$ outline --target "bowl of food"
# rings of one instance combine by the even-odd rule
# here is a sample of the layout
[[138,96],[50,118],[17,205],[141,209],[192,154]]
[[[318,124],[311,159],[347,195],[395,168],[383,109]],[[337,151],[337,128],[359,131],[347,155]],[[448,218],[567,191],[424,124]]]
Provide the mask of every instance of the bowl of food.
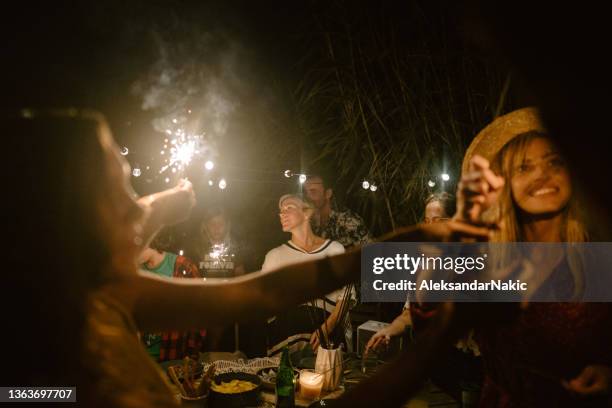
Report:
[[210,392],[210,403],[213,408],[234,408],[249,406],[257,406],[259,403],[262,381],[259,376],[253,374],[242,372],[232,372],[220,374],[215,376],[211,385]]
[[[261,378],[262,382],[262,388],[271,391],[275,391],[276,379],[278,369],[277,365],[276,366],[263,368],[257,371],[257,375]],[[294,368],[294,376],[297,377],[300,371]]]

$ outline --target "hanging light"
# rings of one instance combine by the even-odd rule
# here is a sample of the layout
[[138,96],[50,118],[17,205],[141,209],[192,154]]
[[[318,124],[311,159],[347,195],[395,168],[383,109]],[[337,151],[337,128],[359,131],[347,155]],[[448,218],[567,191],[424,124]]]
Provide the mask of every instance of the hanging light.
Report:
[[441,176],[442,180],[445,181],[449,181],[450,179],[450,177],[447,173],[443,173]]
[[373,184],[371,186],[370,184],[370,189],[373,193],[374,192],[377,190],[377,186]]
[[293,174],[291,170],[285,170],[284,172],[284,176],[287,178],[289,178],[293,176]]
[[225,179],[221,179],[218,184],[219,189],[223,190],[227,187],[227,183]]
[[139,177],[141,174],[141,169],[139,167],[135,167],[132,171],[132,175],[135,177]]
[[431,188],[435,187],[436,183],[434,181],[430,180],[428,182],[428,186]]
[[300,184],[302,184],[306,182],[307,176],[304,174],[300,174],[299,176],[299,180]]
[[128,155],[129,151],[129,149],[125,146],[123,146],[120,151],[121,155],[126,156]]
[[213,162],[209,160],[205,162],[205,169],[208,170],[212,170],[214,167],[214,162]]
[[362,188],[367,190],[368,189],[370,188],[370,183],[366,180],[365,179],[362,183]]

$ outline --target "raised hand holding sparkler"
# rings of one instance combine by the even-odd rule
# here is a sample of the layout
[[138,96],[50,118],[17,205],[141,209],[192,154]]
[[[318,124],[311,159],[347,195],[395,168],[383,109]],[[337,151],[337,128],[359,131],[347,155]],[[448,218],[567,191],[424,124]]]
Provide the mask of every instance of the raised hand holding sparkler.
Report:
[[174,187],[161,192],[140,198],[137,203],[146,208],[148,220],[144,224],[147,226],[145,231],[142,231],[141,240],[144,246],[153,237],[158,230],[164,226],[178,223],[188,218],[196,201],[192,183],[185,178],[179,180],[178,184]]

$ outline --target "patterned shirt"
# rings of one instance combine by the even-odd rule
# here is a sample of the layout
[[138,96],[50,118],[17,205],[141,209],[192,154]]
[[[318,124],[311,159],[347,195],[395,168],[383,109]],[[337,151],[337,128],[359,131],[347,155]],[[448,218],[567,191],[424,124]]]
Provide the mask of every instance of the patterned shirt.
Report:
[[313,225],[313,230],[316,235],[339,242],[347,249],[356,246],[361,246],[372,242],[369,232],[363,220],[360,216],[348,209],[341,211],[332,210],[327,223],[324,227]]

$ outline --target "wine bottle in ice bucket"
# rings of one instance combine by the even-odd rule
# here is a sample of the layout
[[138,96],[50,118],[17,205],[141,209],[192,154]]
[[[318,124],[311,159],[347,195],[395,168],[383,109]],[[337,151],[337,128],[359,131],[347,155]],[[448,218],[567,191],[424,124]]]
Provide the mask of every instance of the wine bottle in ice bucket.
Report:
[[289,355],[289,350],[286,345],[283,351],[276,379],[276,408],[295,408],[295,387],[294,374]]

